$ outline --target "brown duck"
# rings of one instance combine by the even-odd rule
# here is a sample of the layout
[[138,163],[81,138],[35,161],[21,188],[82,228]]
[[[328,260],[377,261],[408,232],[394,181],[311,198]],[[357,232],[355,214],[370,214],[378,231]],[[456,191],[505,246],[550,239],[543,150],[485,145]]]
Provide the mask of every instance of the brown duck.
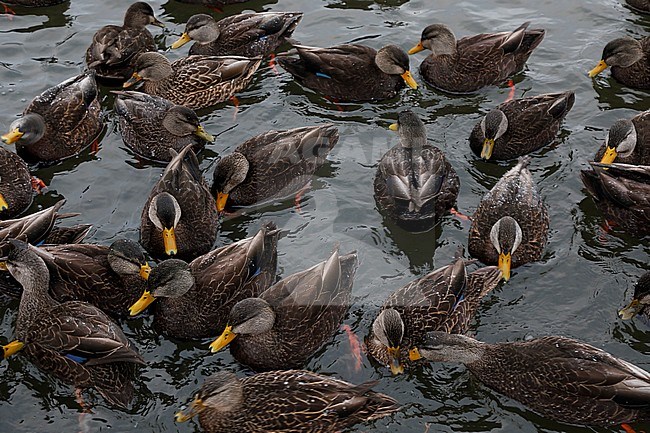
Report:
[[611,127],[605,139],[605,143],[600,148],[596,154],[595,161],[605,164],[609,164],[613,162],[628,164],[646,165],[650,165],[650,111],[645,111],[635,116],[631,119],[621,119],[616,121]]
[[614,79],[622,84],[632,88],[641,89],[650,89],[650,37],[645,37],[639,40],[628,37],[611,40],[604,48],[599,63],[589,72],[589,76],[593,78],[611,66],[611,74]]
[[0,146],[0,219],[6,219],[14,217],[20,214],[30,206],[33,200],[34,192],[31,182],[31,175],[28,167],[24,160],[16,154]]

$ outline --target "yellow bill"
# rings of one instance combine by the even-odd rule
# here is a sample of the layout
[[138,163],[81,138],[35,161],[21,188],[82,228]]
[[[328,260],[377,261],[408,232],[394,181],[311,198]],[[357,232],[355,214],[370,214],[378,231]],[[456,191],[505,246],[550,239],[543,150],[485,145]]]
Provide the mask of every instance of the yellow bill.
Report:
[[619,317],[624,320],[629,320],[631,319],[640,312],[642,305],[637,299],[633,299],[629,305],[622,309],[618,313]]
[[589,71],[589,77],[592,78],[596,76],[606,69],[608,66],[604,60],[600,60],[598,64],[593,69]]
[[176,422],[184,422],[188,421],[195,416],[205,409],[205,404],[204,406],[202,399],[196,398],[191,404],[187,411],[187,412],[180,411],[175,414],[175,418]]
[[229,195],[226,193],[219,192],[217,196],[216,207],[218,212],[222,212],[225,208],[227,201]]
[[8,209],[9,208],[8,204],[1,193],[0,194],[0,211],[3,211]]
[[617,152],[616,152],[615,148],[607,147],[605,153],[602,158],[600,162],[600,163],[605,164],[610,164],[614,162],[617,156]]
[[7,265],[6,261],[0,261],[0,271],[8,271]]
[[409,351],[409,359],[412,361],[416,361],[421,359],[422,358],[416,346]]
[[508,281],[510,277],[511,265],[511,255],[509,252],[508,254],[500,253],[498,261],[498,267],[501,271],[505,281]]
[[232,332],[232,326],[227,326],[221,335],[221,336],[214,341],[210,344],[210,348],[212,353],[216,353],[217,352],[226,346],[232,341],[236,338],[237,334]]
[[21,342],[17,340],[15,340],[3,346],[3,352],[4,360],[20,351],[24,347],[24,343]]
[[398,131],[398,124],[396,123],[394,123],[390,125],[389,128],[392,131]]
[[393,375],[396,375],[404,373],[404,368],[400,361],[400,350],[399,346],[394,348],[388,348],[388,352],[390,356],[390,362],[389,366]]
[[191,39],[189,35],[185,32],[184,32],[179,39],[174,42],[171,46],[172,49],[176,49],[181,47],[191,41]]
[[482,158],[486,160],[490,159],[491,158],[495,142],[495,140],[491,139],[485,138],[480,156]]
[[123,88],[127,88],[133,85],[142,80],[142,77],[136,72],[134,72],[131,78],[124,83],[123,84]]
[[6,134],[2,135],[1,140],[7,144],[12,144],[19,140],[24,134],[25,133],[21,132],[18,128],[13,129],[13,130]]
[[155,299],[155,297],[151,295],[150,291],[145,290],[143,294],[138,301],[129,308],[129,312],[131,316],[135,316],[145,310]]
[[419,43],[408,51],[408,54],[411,55],[422,51],[425,49],[422,43],[422,41],[419,42]]
[[142,265],[141,265],[139,273],[140,277],[144,280],[147,280],[151,271],[151,267],[149,266],[147,262],[146,262]]
[[203,126],[199,125],[195,131],[194,134],[201,138],[202,139],[209,142],[214,142],[215,140],[214,136],[213,136],[206,131]]
[[417,89],[418,85],[414,78],[412,76],[411,72],[407,70],[407,71],[400,75],[403,78],[407,85],[413,89]]
[[173,227],[168,229],[163,229],[163,241],[166,254],[170,256],[177,254],[177,250],[176,239],[174,229]]

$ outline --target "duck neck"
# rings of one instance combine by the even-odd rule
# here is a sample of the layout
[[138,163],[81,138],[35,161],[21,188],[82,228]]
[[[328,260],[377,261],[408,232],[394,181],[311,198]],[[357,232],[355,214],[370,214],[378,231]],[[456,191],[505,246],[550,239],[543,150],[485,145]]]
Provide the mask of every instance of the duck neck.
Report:
[[23,292],[20,303],[16,325],[16,335],[19,339],[23,339],[26,332],[35,319],[56,305],[58,303],[49,295],[49,272],[45,264],[41,260],[41,263],[33,268],[33,272],[20,282],[23,287]]

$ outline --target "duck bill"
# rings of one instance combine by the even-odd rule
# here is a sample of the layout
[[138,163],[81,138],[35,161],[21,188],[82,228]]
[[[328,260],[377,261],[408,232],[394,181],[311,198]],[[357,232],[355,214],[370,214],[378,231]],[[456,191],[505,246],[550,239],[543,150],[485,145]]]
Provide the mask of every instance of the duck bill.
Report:
[[165,23],[164,23],[160,21],[154,17],[151,22],[151,25],[153,25],[157,27],[164,28],[166,27]]
[[132,76],[124,83],[123,84],[123,88],[127,88],[141,81],[142,79],[142,77],[136,72],[134,72]]
[[216,207],[218,212],[222,212],[225,208],[229,194],[220,192],[217,194]]
[[17,340],[15,340],[3,346],[3,352],[4,360],[20,351],[24,347],[24,343],[21,342]]
[[168,256],[172,256],[177,254],[176,235],[175,237],[174,227],[168,229],[164,228],[162,233],[165,252]]
[[221,336],[214,341],[210,345],[210,349],[213,354],[225,347],[237,337],[237,334],[232,332],[232,326],[227,326],[221,335]]
[[191,41],[191,39],[189,35],[185,32],[184,32],[179,39],[174,42],[171,46],[172,49],[176,49],[181,47]]
[[214,142],[215,140],[214,136],[213,136],[206,131],[203,126],[199,125],[195,131],[194,134],[200,138],[208,142]]
[[137,301],[129,308],[129,312],[131,316],[135,316],[145,310],[155,299],[155,297],[151,295],[151,291],[145,290],[143,294],[138,301]]
[[422,357],[417,348],[416,347],[409,350],[409,357],[410,361],[417,361],[421,359]]
[[415,54],[424,50],[425,49],[422,43],[422,41],[419,41],[417,45],[410,49],[408,52],[409,55]]
[[399,346],[394,348],[389,348],[388,351],[390,357],[390,361],[389,366],[393,375],[396,375],[404,373],[404,368],[400,361],[400,350]]
[[598,64],[593,69],[589,71],[589,77],[592,78],[596,76],[606,69],[608,66],[604,60],[600,60]]
[[600,162],[600,163],[605,164],[612,164],[615,160],[617,156],[617,152],[616,152],[615,148],[607,147],[605,153],[602,158]]
[[640,312],[642,305],[637,299],[633,299],[629,305],[622,309],[618,313],[619,317],[624,320],[630,320]]
[[2,135],[1,139],[4,143],[9,144],[13,144],[21,138],[24,134],[23,132],[20,132],[18,128],[15,128],[15,129],[6,134]]
[[396,123],[394,123],[389,126],[389,130],[394,131],[398,131],[398,124]]
[[500,253],[498,261],[498,268],[501,270],[504,281],[508,281],[510,277],[511,265],[511,253],[503,254],[505,253]]
[[150,272],[151,272],[151,268],[147,262],[145,262],[140,268],[139,274],[142,279],[146,281],[147,280],[148,280]]
[[418,84],[417,83],[412,76],[411,72],[408,70],[402,74],[401,75],[401,76],[408,86],[412,88],[412,89],[416,89],[418,88]]
[[480,157],[486,160],[488,160],[491,158],[495,142],[495,140],[486,138],[483,143],[482,151],[481,152]]
[[3,211],[8,209],[9,208],[8,204],[2,194],[0,194],[0,211]]
[[180,411],[175,414],[175,421],[180,423],[189,421],[192,418],[200,413],[205,407],[201,399],[197,398],[191,403],[190,407],[186,412]]
[[4,261],[0,261],[0,271],[8,271],[8,269],[6,261],[2,260]]

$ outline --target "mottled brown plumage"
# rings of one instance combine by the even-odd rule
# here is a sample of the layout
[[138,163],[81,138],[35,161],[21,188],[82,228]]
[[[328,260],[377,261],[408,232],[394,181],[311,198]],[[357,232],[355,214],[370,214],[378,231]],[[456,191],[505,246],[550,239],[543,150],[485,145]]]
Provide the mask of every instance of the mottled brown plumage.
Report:
[[550,222],[547,208],[539,194],[528,168],[530,157],[522,157],[516,166],[509,170],[482,199],[472,218],[469,236],[468,250],[471,255],[488,265],[501,265],[506,258],[510,261],[507,268],[501,267],[505,279],[509,278],[510,269],[541,259],[548,235]]
[[605,139],[605,143],[600,147],[595,156],[594,160],[601,163],[606,153],[611,154],[610,158],[614,157],[613,162],[627,164],[650,165],[650,111],[646,111],[636,115],[630,119],[622,119],[618,120],[611,126]]
[[214,374],[206,380],[197,394],[189,416],[181,413],[177,414],[177,420],[183,421],[198,413],[201,426],[206,433],[335,433],[343,431],[356,424],[381,418],[400,409],[397,401],[388,396],[370,390],[377,382],[369,382],[356,385],[326,376],[302,370],[263,372],[240,380],[232,373],[223,371]]
[[94,34],[92,42],[86,52],[86,63],[90,69],[94,70],[98,77],[109,80],[126,81],[133,72],[133,63],[140,53],[156,50],[156,45],[152,35],[146,27],[148,24],[164,27],[162,23],[155,18],[153,9],[147,3],[138,2],[131,5],[127,10],[124,17],[124,22],[122,26],[110,25],[104,26]]
[[302,17],[302,12],[264,12],[262,13],[241,13],[216,21],[210,15],[202,14],[192,16],[187,23],[182,37],[172,48],[177,48],[190,40],[196,41],[189,50],[190,55],[267,57],[292,34]]
[[434,24],[423,30],[420,44],[409,52],[417,52],[423,49],[430,49],[434,52],[421,63],[420,72],[425,81],[440,90],[451,93],[472,93],[486,86],[504,82],[508,77],[521,71],[532,52],[543,40],[545,33],[544,29],[527,29],[530,23],[526,22],[513,31],[476,35],[462,38],[457,41],[452,31],[445,24]]
[[374,196],[379,206],[388,216],[407,229],[416,230],[428,230],[454,206],[461,185],[456,172],[447,160],[443,152],[434,146],[426,144],[426,130],[421,120],[410,109],[400,113],[398,117],[397,130],[400,135],[400,142],[381,157],[374,181]]
[[276,198],[283,198],[296,193],[311,181],[317,169],[325,164],[327,156],[339,139],[338,129],[332,124],[304,127],[281,131],[272,130],[253,137],[236,147],[233,153],[224,157],[217,163],[213,176],[212,192],[216,198],[221,194],[227,194],[227,204],[234,206],[246,206]]
[[612,220],[619,226],[631,234],[638,236],[645,236],[650,235],[650,166],[639,166],[615,163],[606,165],[592,162],[592,170],[581,170],[581,178],[589,193],[593,198],[597,206],[607,219]]
[[[151,255],[157,257],[173,256],[185,260],[191,260],[209,251],[216,240],[219,224],[215,203],[205,181],[202,176],[196,156],[189,145],[177,154],[170,150],[174,156],[167,166],[162,176],[153,188],[142,211],[140,230],[140,242]],[[175,247],[172,253],[165,243],[165,235],[171,231]]]
[[175,104],[182,105],[192,109],[206,108],[227,100],[246,87],[252,80],[254,75],[261,63],[261,58],[200,56],[191,56],[177,60],[171,63],[161,53],[142,53],[137,59],[134,66],[134,76],[124,84],[124,88],[143,80],[141,90],[147,93],[165,98]]
[[112,92],[119,95],[115,100],[115,112],[119,117],[121,134],[124,142],[135,154],[146,159],[158,162],[167,162],[171,160],[170,148],[179,153],[186,145],[192,145],[192,149],[196,154],[203,149],[208,141],[214,141],[213,137],[206,133],[195,112],[187,107],[176,105],[165,99],[160,97],[139,92],[125,91],[127,92]]
[[[272,223],[267,223],[254,236],[217,249],[197,258],[189,264],[182,261],[173,259],[162,262],[152,270],[148,282],[150,297],[157,300],[153,304],[154,324],[156,330],[170,337],[187,340],[214,337],[224,330],[228,313],[234,304],[243,299],[256,296],[269,287],[275,279],[277,262],[277,241],[279,232]],[[142,308],[137,303],[131,314],[137,314]]]
[[400,48],[394,45],[389,45],[378,51],[370,47],[356,44],[345,44],[327,48],[323,48],[295,45],[298,57],[278,57],[279,64],[304,86],[337,101],[370,101],[394,98],[405,85],[405,79],[400,76],[407,73],[414,87],[415,83],[410,76],[408,55]]
[[569,91],[558,93],[552,93],[518,99],[513,99],[500,104],[484,117],[473,129],[469,139],[470,147],[474,153],[485,159],[502,160],[513,159],[535,151],[552,142],[558,133],[561,123],[573,106],[575,99],[574,92]]
[[31,175],[28,167],[24,160],[14,153],[0,146],[0,219],[5,219],[14,217],[20,214],[29,207],[33,200],[34,191],[31,185]]
[[626,0],[626,4],[636,11],[648,14],[649,12],[650,14],[650,0]]
[[22,117],[11,123],[9,132],[1,137],[8,144],[15,143],[18,151],[33,159],[50,162],[76,155],[95,140],[101,132],[103,125],[100,115],[101,109],[98,99],[98,89],[92,73],[85,73],[67,80],[47,90],[32,100],[23,113]]
[[634,365],[593,346],[570,338],[555,336],[542,337],[528,341],[487,344],[465,336],[432,333],[418,351],[420,355],[432,361],[461,362],[485,385],[527,406],[545,417],[572,424],[607,426],[650,419],[650,373]]
[[110,403],[119,407],[127,407],[135,392],[131,381],[135,373],[134,366],[145,362],[117,325],[99,309],[87,303],[74,301],[59,304],[48,295],[49,272],[43,260],[24,242],[12,240],[10,244],[10,252],[5,259],[8,270],[24,288],[16,322],[15,332],[17,339],[25,344],[22,352],[32,363],[68,384],[83,388],[94,388]]
[[453,333],[464,333],[468,331],[469,325],[482,298],[499,284],[502,275],[498,268],[492,266],[479,269],[471,273],[467,273],[465,259],[457,258],[452,264],[445,266],[409,283],[392,293],[385,302],[373,324],[370,334],[366,339],[367,353],[384,366],[390,366],[394,374],[401,373],[404,367],[412,367],[408,353],[411,348],[420,344],[427,333],[436,330]]
[[234,336],[230,345],[230,351],[237,360],[257,371],[296,368],[303,367],[314,353],[322,346],[330,340],[339,328],[349,307],[353,281],[358,265],[356,252],[340,256],[336,250],[328,260],[303,271],[288,276],[266,290],[256,298],[243,299],[231,308],[228,318],[226,330],[211,346],[213,351],[219,351]]

